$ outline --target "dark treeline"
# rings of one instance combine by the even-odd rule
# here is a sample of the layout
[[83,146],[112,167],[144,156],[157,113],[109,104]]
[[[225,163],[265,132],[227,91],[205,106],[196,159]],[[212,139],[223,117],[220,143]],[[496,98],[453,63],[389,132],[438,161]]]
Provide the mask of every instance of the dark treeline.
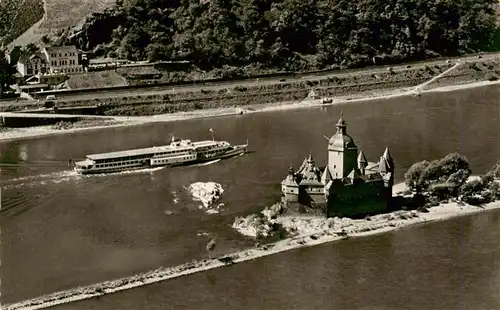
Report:
[[450,56],[482,50],[491,45],[492,37],[496,29],[494,7],[497,0],[278,0],[118,0],[116,8],[90,16],[75,43],[85,50],[94,50],[102,55],[126,58],[132,60],[188,60],[203,68],[216,68],[224,65],[241,66],[251,65],[295,71],[326,67],[333,64],[341,66],[361,66],[371,64],[375,61],[388,63],[417,60],[438,56]]

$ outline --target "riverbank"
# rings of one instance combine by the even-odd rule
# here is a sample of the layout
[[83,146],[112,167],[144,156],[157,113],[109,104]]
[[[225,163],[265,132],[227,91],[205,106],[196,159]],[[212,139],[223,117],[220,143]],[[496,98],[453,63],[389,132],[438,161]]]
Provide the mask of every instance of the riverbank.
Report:
[[[322,99],[315,99],[279,102],[268,104],[260,104],[248,105],[242,108],[238,107],[205,109],[188,112],[179,112],[149,116],[109,116],[115,120],[109,122],[79,127],[77,125],[67,129],[57,129],[52,126],[43,126],[23,128],[5,128],[0,131],[0,142],[40,137],[78,132],[78,131],[97,130],[113,127],[124,127],[139,125],[156,122],[167,122],[201,118],[208,118],[226,116],[233,116],[253,113],[316,107],[325,107],[338,104],[344,104],[352,102],[361,102],[375,100],[379,100],[414,95],[414,87],[403,87],[391,89],[368,91],[351,95],[336,97],[326,97]],[[465,84],[441,86],[434,87],[430,86],[418,92],[419,95],[427,93],[438,92],[446,92],[500,84],[500,80],[495,81],[482,81]],[[330,103],[323,103],[323,99],[331,99]]]
[[[451,202],[428,208],[428,212],[410,211],[397,211],[385,214],[376,215],[366,219],[355,220],[343,218],[328,219],[316,216],[303,216],[295,218],[294,222],[303,221],[300,225],[303,229],[296,236],[273,243],[208,260],[196,261],[173,267],[164,268],[131,277],[100,283],[93,285],[56,293],[9,305],[5,305],[3,309],[9,310],[20,309],[41,309],[57,305],[100,296],[178,277],[255,259],[298,248],[312,246],[345,239],[347,237],[359,237],[383,233],[417,224],[446,220],[455,217],[489,210],[500,209],[500,200],[480,207],[469,206]],[[398,184],[394,186],[394,193],[404,191],[404,184]]]
[[[216,108],[243,107],[258,104],[303,100],[313,93],[320,97],[336,97],[349,96],[369,91],[384,90],[406,87],[419,87],[431,84],[440,86],[462,84],[474,82],[500,79],[500,53],[492,53],[482,57],[474,56],[467,56],[454,60],[441,59],[415,63],[402,64],[391,66],[379,66],[356,69],[330,71],[310,72],[267,77],[257,76],[249,76],[244,79],[218,80],[193,79],[180,84],[155,85],[148,82],[146,86],[97,89],[77,89],[60,92],[56,91],[34,94],[35,99],[44,100],[48,94],[56,94],[58,106],[68,108],[98,106],[99,112],[109,116],[148,116],[168,113],[183,112]],[[23,101],[7,101],[0,104],[0,112],[11,112],[39,108],[41,103],[33,99]]]

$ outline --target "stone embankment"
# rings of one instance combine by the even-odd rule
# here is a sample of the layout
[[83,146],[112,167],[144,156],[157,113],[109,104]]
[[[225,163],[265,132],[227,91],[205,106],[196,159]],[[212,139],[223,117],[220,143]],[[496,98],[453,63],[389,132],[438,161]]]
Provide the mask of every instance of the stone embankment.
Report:
[[[247,106],[259,104],[272,104],[280,102],[301,101],[307,98],[313,90],[319,98],[349,96],[377,91],[413,87],[423,84],[426,89],[437,87],[469,83],[488,80],[492,81],[500,78],[500,58],[491,57],[482,59],[460,61],[457,66],[455,62],[444,62],[425,65],[421,64],[394,69],[389,67],[385,70],[364,70],[328,75],[309,76],[301,78],[292,78],[288,81],[284,79],[278,81],[261,83],[247,83],[247,82],[211,85],[205,87],[179,88],[166,91],[117,96],[88,99],[62,98],[58,101],[59,106],[69,107],[94,105],[98,105],[104,115],[141,116],[206,109],[221,108],[237,106]],[[32,104],[0,105],[0,111],[12,111],[23,109]],[[446,71],[455,66],[454,70]]]

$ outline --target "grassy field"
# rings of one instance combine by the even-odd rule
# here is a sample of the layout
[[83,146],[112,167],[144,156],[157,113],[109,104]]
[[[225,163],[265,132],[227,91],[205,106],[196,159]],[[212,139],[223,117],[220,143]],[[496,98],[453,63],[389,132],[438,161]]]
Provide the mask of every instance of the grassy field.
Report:
[[118,86],[124,86],[128,85],[126,79],[120,75],[113,71],[103,71],[101,72],[91,72],[73,75],[69,77],[71,78],[67,82],[70,89],[92,88],[96,88]]

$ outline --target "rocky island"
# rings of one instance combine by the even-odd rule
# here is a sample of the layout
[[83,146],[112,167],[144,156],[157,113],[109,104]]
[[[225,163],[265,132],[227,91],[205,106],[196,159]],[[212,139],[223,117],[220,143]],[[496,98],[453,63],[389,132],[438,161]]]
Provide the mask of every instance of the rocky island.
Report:
[[[39,309],[104,295],[178,277],[251,260],[285,251],[344,239],[381,233],[415,224],[442,220],[461,215],[500,208],[500,165],[496,165],[486,174],[479,176],[472,176],[467,158],[457,153],[452,153],[440,159],[415,163],[405,174],[405,182],[393,185],[389,183],[393,177],[380,178],[381,174],[390,167],[394,167],[392,158],[386,149],[377,165],[366,163],[363,157],[353,151],[354,142],[345,137],[346,133],[343,126],[336,126],[340,128],[336,134],[347,140],[352,152],[349,156],[355,156],[356,160],[347,160],[341,171],[350,171],[340,182],[348,187],[357,182],[364,185],[361,169],[371,167],[375,175],[375,180],[382,180],[378,187],[381,195],[390,188],[392,194],[381,198],[376,198],[378,202],[375,207],[351,208],[357,204],[355,198],[348,209],[351,215],[347,217],[342,215],[343,205],[338,203],[338,194],[335,200],[329,202],[330,192],[322,198],[308,187],[301,187],[307,183],[316,182],[316,187],[323,190],[327,189],[324,176],[330,174],[327,185],[336,177],[336,170],[330,171],[312,167],[313,161],[309,159],[291,178],[291,173],[285,178],[298,184],[298,196],[286,196],[290,189],[284,186],[283,200],[255,214],[236,218],[231,226],[238,232],[254,240],[255,246],[232,253],[220,253],[207,259],[193,261],[177,266],[162,268],[133,276],[59,292],[8,305],[4,305],[4,309]],[[187,188],[195,200],[200,201],[205,209],[210,210],[206,206],[214,205],[224,190],[218,183],[194,183]],[[378,197],[377,191],[373,190],[357,203],[366,202],[369,197]],[[303,173],[301,181],[296,182],[298,173]],[[309,197],[312,192],[315,199],[300,199]],[[337,125],[346,124],[341,120]],[[335,160],[334,169],[338,166]]]
[[288,237],[307,236],[330,235],[345,236],[392,227],[407,225],[408,221],[417,222],[436,219],[457,213],[467,212],[474,209],[466,206],[481,206],[495,201],[500,198],[500,166],[496,165],[493,169],[483,176],[472,177],[467,158],[457,153],[452,153],[440,159],[430,162],[425,160],[412,165],[405,174],[405,183],[396,184],[393,188],[394,161],[387,147],[377,163],[369,163],[361,150],[358,154],[358,149],[353,139],[347,134],[345,121],[341,116],[336,125],[338,131],[328,141],[328,165],[323,169],[317,168],[311,154],[306,158],[296,173],[291,166],[288,174],[282,182],[282,201],[258,213],[242,218],[236,218],[232,227],[242,234],[257,239],[265,240],[275,236],[280,239]]

